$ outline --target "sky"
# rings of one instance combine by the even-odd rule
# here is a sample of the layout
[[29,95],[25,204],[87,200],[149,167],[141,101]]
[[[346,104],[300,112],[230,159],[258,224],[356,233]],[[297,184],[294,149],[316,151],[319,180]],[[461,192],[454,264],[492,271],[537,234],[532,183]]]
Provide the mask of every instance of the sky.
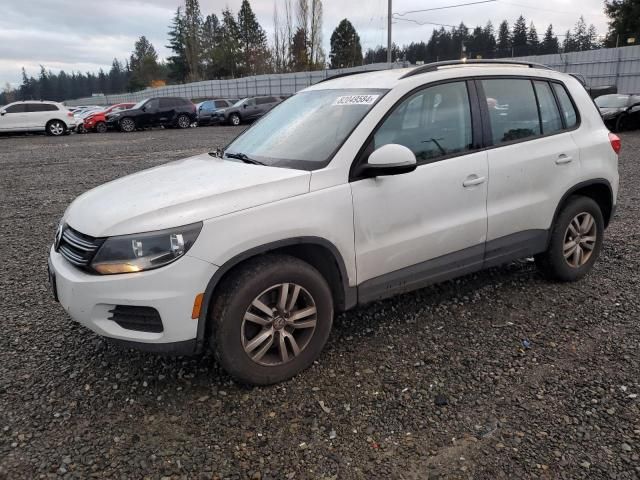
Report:
[[[37,76],[41,65],[53,71],[98,71],[99,67],[108,70],[114,57],[127,59],[137,38],[143,34],[152,42],[161,59],[171,55],[167,48],[167,32],[176,8],[182,4],[184,0],[0,0],[0,87],[6,83],[16,86],[21,82],[21,67],[25,67],[29,75]],[[555,33],[560,34],[573,27],[581,14],[588,24],[593,23],[601,36],[607,31],[607,19],[603,12],[603,0],[558,0],[543,2],[539,0],[505,0],[420,13],[404,13],[413,10],[454,5],[479,0],[393,0],[393,11],[404,18],[423,23],[428,22],[456,25],[462,21],[469,27],[484,25],[489,19],[497,26],[501,20],[507,19],[511,25],[520,14],[535,24],[539,34],[543,33],[549,23],[553,24]],[[360,36],[363,50],[378,45],[386,44],[387,0],[324,0],[323,34],[324,47],[328,55],[330,34],[342,18],[348,18],[354,25]],[[395,21],[392,28],[393,41],[401,45],[416,41],[427,41],[436,26],[428,24],[420,25],[407,21]],[[252,7],[270,40],[272,35],[274,2],[282,8],[284,0],[251,0]],[[203,14],[220,13],[227,5],[235,14],[243,0],[199,0]]]

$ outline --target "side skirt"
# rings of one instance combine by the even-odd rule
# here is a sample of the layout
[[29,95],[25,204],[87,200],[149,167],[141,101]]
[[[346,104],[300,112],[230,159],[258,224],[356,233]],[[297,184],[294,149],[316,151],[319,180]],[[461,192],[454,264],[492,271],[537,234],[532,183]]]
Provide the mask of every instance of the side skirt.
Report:
[[358,305],[364,304],[421,288],[508,262],[540,253],[546,250],[550,233],[546,230],[528,230],[489,241],[484,244],[471,247],[414,265],[368,280],[358,286]]

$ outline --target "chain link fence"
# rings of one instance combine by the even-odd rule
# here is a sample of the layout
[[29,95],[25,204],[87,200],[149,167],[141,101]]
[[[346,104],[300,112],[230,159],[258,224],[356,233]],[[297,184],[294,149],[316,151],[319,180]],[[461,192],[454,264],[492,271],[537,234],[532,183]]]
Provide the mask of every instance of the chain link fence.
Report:
[[[191,99],[222,98],[242,98],[261,95],[287,96],[334,75],[356,71],[381,70],[406,66],[400,63],[376,63],[357,67],[341,69],[264,75],[225,80],[212,80],[147,89],[132,93],[109,95],[98,95],[66,101],[69,106],[90,104],[104,105],[125,102],[137,102],[145,98],[175,96]],[[560,54],[516,57],[512,60],[525,60],[540,63],[566,73],[577,73],[583,75],[589,86],[615,85],[620,93],[640,93],[640,45]]]

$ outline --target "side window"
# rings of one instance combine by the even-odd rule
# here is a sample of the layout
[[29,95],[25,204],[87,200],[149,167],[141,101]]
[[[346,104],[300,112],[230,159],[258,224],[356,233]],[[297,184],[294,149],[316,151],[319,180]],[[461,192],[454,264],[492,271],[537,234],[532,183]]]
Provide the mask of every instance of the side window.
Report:
[[162,98],[160,99],[159,100],[159,108],[164,109],[171,108],[175,105],[175,101],[173,99],[169,98]]
[[570,128],[574,127],[577,123],[577,117],[576,112],[569,96],[566,90],[562,85],[553,82],[553,86],[559,101],[563,116],[564,114],[566,128]]
[[447,155],[469,151],[472,147],[472,133],[471,112],[468,94],[465,82],[454,82],[428,87],[414,94],[402,102],[383,123],[374,136],[374,150],[385,144],[399,144],[407,147],[413,151],[418,161],[430,162]]
[[25,104],[17,104],[9,106],[5,109],[6,113],[10,114],[11,113],[21,113],[26,112],[26,109],[27,105]]
[[51,104],[42,104],[32,103],[30,104],[26,104],[26,111],[29,112],[36,112],[53,111],[57,111],[58,109],[55,105]]
[[157,110],[159,106],[159,100],[157,99],[153,99],[149,101],[144,105],[147,111],[150,111]]
[[260,105],[269,103],[269,101],[268,97],[259,97],[255,99],[257,105]]
[[488,107],[494,145],[534,136],[541,135],[537,104],[531,81],[527,79],[510,79],[494,79],[482,80],[482,85],[485,92]]
[[534,85],[540,110],[540,114],[542,125],[542,132],[544,135],[563,130],[562,120],[554,97],[548,82],[544,81],[534,81]]
[[215,102],[215,108],[224,108],[228,106],[227,103],[227,102],[220,100],[216,101]]
[[252,99],[247,100],[246,105],[251,106],[257,105],[256,104],[256,99],[252,98]]

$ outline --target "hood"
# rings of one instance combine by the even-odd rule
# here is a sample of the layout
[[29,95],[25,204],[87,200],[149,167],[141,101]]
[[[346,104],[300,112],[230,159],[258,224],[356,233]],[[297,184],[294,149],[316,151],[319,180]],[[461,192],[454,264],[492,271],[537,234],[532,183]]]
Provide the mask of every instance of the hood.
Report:
[[617,114],[625,110],[623,107],[600,107],[599,109],[600,113],[603,117],[606,116],[612,116]]
[[248,164],[213,157],[204,154],[142,171],[110,182],[84,193],[74,200],[65,213],[63,220],[73,228],[87,235],[99,237],[146,232],[179,226],[197,222],[309,192],[310,172],[305,171]]

